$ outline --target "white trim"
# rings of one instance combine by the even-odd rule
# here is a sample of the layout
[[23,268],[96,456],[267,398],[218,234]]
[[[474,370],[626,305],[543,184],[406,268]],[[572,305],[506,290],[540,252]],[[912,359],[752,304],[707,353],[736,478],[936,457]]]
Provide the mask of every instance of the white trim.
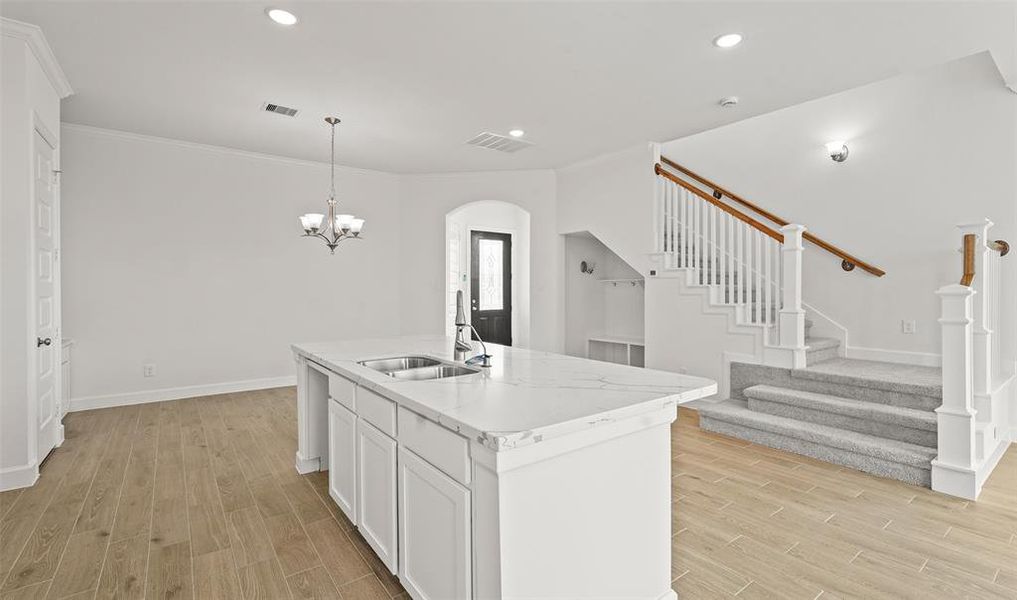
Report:
[[1004,454],[1009,447],[1010,441],[1006,438],[1002,438],[997,441],[996,447],[990,455],[977,468],[977,488],[979,492],[984,484],[989,478]]
[[28,487],[34,485],[39,476],[38,465],[34,463],[0,469],[0,492]]
[[[315,167],[328,167],[329,163],[294,158],[278,155],[268,154],[228,147],[220,146],[118,130],[66,122],[61,122],[61,128],[70,131],[132,141],[156,143],[174,146],[181,148],[242,157],[259,160],[267,160],[291,165]],[[400,177],[396,173],[337,164],[338,168],[357,173],[377,174],[395,178]]]
[[813,321],[812,337],[829,337],[840,340],[841,344],[838,352],[845,358],[922,366],[937,367],[942,367],[942,358],[940,354],[933,353],[852,346],[849,341],[849,332],[845,327],[826,314],[807,303],[802,302],[807,314],[807,318]]
[[942,358],[941,354],[872,348],[866,348],[854,346],[845,346],[845,358],[859,359],[921,366],[942,367]]
[[212,395],[292,386],[296,386],[296,376],[287,376],[181,387],[98,396],[71,398],[69,412],[73,412],[93,409],[140,404]]
[[40,27],[27,23],[4,17],[0,17],[0,29],[4,35],[24,41],[35,57],[61,100],[75,93],[58,62]]

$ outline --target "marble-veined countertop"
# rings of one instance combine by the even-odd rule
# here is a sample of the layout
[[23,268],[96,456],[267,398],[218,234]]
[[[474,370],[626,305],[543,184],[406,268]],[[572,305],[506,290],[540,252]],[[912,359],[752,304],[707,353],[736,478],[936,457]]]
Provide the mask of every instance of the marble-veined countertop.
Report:
[[717,393],[716,382],[700,377],[602,362],[545,352],[488,344],[492,366],[477,374],[435,380],[415,381],[399,380],[358,364],[358,361],[408,355],[422,355],[452,362],[453,338],[441,336],[404,336],[398,337],[295,344],[291,347],[295,353],[472,439],[496,451],[505,450],[635,416]]

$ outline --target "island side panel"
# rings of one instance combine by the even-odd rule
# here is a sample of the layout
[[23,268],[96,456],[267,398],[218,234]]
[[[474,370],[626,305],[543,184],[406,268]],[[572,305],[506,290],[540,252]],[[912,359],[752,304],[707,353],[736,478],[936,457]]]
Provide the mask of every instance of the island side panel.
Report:
[[[499,457],[500,468],[484,461],[477,464],[475,487],[475,569],[477,598],[625,598],[655,600],[676,597],[671,589],[671,484],[670,425],[677,415],[674,405],[654,413],[596,428],[602,440],[534,461],[513,459],[509,450]],[[541,442],[526,451],[531,454]]]
[[328,377],[325,371],[319,368],[302,356],[296,355],[297,384],[297,404],[298,446],[295,465],[298,472],[302,474],[327,469],[328,453],[327,449],[328,439]]

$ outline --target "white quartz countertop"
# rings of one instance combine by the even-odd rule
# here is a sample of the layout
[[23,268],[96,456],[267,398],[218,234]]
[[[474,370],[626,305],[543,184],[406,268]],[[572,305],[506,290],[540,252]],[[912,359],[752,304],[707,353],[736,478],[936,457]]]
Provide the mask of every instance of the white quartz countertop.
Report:
[[406,336],[400,337],[294,344],[292,348],[295,353],[483,444],[496,451],[506,450],[715,394],[717,390],[716,382],[700,377],[602,362],[550,353],[488,344],[492,365],[481,373],[451,378],[422,381],[399,380],[356,363],[365,360],[410,355],[421,355],[451,361],[453,338],[441,336]]

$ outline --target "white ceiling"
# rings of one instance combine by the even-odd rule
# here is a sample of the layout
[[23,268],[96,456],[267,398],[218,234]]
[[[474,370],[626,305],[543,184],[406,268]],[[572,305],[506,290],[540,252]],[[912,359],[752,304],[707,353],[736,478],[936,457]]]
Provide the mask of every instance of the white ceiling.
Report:
[[[328,160],[328,134],[322,117],[334,113],[343,119],[337,149],[339,163],[396,172],[434,172],[558,167],[645,141],[672,139],[922,67],[989,49],[1008,80],[1017,82],[1017,3],[926,2],[880,3],[839,2],[581,3],[435,3],[235,2],[3,1],[1,14],[41,26],[77,93],[63,104],[64,121],[312,160]],[[480,131],[502,132],[521,127],[536,146],[512,155],[463,144]],[[269,5],[285,7],[299,16],[300,24],[286,29],[268,20],[263,11]],[[740,31],[746,40],[733,50],[719,50],[710,43],[717,34]],[[258,111],[265,100],[301,109],[295,119]],[[741,97],[738,107],[724,110],[715,103],[727,94]]]

